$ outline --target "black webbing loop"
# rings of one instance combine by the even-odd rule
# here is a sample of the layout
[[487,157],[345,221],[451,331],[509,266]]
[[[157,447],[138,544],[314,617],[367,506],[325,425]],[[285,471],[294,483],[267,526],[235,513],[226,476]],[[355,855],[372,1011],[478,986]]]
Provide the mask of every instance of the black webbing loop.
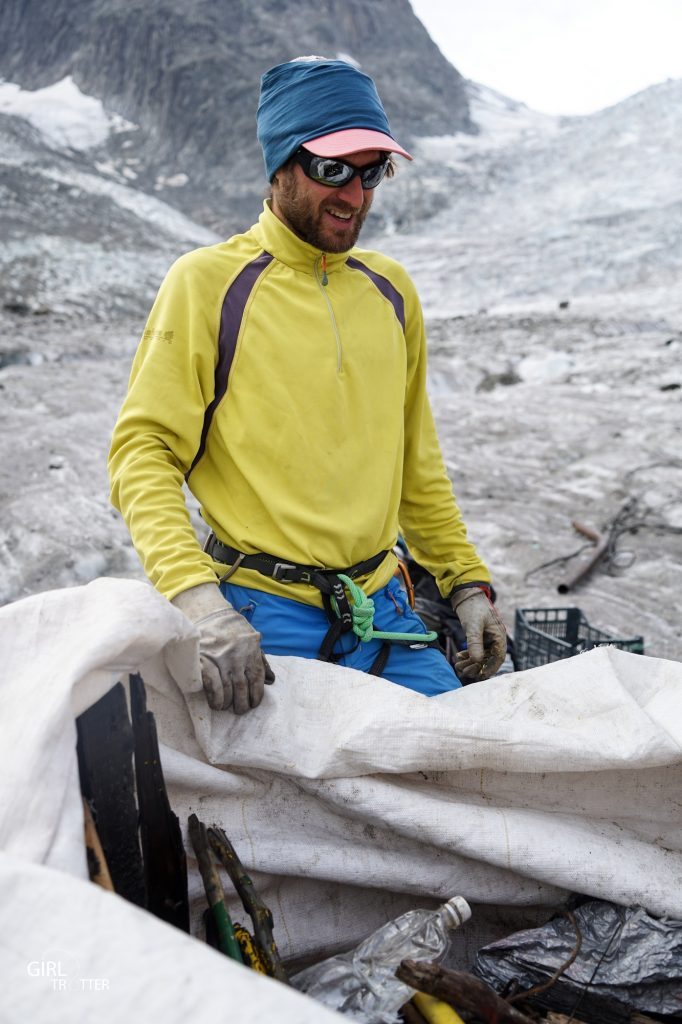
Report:
[[[389,551],[382,551],[369,559],[344,569],[328,569],[284,561],[266,553],[247,555],[219,541],[212,532],[204,545],[204,551],[216,561],[233,566],[239,561],[239,567],[254,570],[267,577],[283,583],[304,583],[314,586],[320,591],[325,612],[330,623],[330,627],[323,640],[318,653],[318,660],[332,662],[338,661],[344,652],[335,653],[334,648],[341,635],[353,629],[352,611],[344,585],[339,577],[339,573],[351,579],[374,571],[384,560]],[[388,655],[387,651],[380,670],[375,672],[375,666],[383,656],[383,646],[369,673],[378,675],[385,665]],[[332,601],[336,602],[336,610]]]
[[388,641],[384,641],[378,654],[371,666],[368,672],[368,674],[379,677],[382,675],[388,660],[390,652],[390,644]]

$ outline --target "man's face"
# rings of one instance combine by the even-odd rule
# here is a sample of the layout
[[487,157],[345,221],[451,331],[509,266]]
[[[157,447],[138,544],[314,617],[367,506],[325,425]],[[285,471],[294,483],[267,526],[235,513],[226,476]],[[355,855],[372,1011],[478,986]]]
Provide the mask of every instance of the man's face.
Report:
[[[277,172],[272,184],[272,211],[298,236],[322,252],[331,253],[346,252],[354,246],[372,202],[373,190],[363,190],[361,180],[357,176],[343,186],[336,188],[321,184],[308,178],[300,165],[295,162]],[[338,158],[353,166],[361,168],[378,162],[383,154],[377,151],[350,153]]]

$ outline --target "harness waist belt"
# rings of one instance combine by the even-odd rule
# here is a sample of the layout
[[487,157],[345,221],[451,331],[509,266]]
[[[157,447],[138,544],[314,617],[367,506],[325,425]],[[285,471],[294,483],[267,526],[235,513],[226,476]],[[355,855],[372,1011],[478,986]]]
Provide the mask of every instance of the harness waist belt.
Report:
[[346,568],[331,569],[317,566],[288,562],[266,553],[244,554],[218,540],[212,532],[203,549],[216,561],[236,567],[254,570],[281,583],[308,583],[325,593],[332,593],[339,574],[344,575],[351,579],[374,571],[384,560],[389,551],[382,551],[368,559]]
[[342,569],[332,569],[283,561],[268,553],[246,554],[220,542],[212,532],[204,545],[204,550],[214,560],[230,566],[219,582],[224,582],[239,568],[251,569],[282,583],[308,583],[320,591],[323,605],[330,625],[318,652],[318,660],[333,662],[338,661],[343,652],[335,652],[335,646],[341,635],[353,630],[363,639],[375,637],[384,641],[378,654],[369,670],[370,674],[381,675],[387,661],[390,643],[402,643],[416,649],[436,644],[437,633],[424,635],[418,634],[375,633],[369,621],[369,635],[366,628],[362,632],[354,626],[353,611],[345,590],[345,584],[353,591],[358,591],[363,600],[373,608],[373,604],[352,581],[359,576],[374,571],[386,558],[388,551],[382,551],[368,559]]

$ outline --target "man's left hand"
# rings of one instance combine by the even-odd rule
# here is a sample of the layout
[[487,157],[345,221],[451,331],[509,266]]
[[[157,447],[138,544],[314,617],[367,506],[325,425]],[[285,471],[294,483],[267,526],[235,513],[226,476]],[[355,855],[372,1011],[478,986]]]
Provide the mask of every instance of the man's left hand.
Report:
[[457,675],[471,681],[487,679],[496,673],[506,657],[507,647],[506,630],[493,604],[482,590],[475,587],[458,590],[450,599],[465,632],[467,641],[467,649],[458,653],[455,660],[455,668]]

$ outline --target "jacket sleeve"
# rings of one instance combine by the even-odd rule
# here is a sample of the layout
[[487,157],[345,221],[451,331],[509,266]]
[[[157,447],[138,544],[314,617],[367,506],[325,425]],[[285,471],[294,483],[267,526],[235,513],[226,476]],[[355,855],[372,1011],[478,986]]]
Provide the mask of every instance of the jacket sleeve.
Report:
[[405,410],[405,447],[402,494],[399,518],[401,529],[413,557],[434,576],[443,597],[449,596],[454,586],[471,581],[491,582],[489,571],[470,541],[446,471],[426,390],[427,348],[422,310],[414,288],[410,282],[405,292],[407,372]]
[[205,409],[213,397],[215,364],[217,357],[217,312],[191,253],[175,263],[160,288],[133,363],[128,390],[113,433],[108,463],[112,503],[123,515],[136,550],[152,583],[168,598],[198,583],[217,582],[211,559],[202,550],[192,526],[183,491],[184,478],[200,445]]

